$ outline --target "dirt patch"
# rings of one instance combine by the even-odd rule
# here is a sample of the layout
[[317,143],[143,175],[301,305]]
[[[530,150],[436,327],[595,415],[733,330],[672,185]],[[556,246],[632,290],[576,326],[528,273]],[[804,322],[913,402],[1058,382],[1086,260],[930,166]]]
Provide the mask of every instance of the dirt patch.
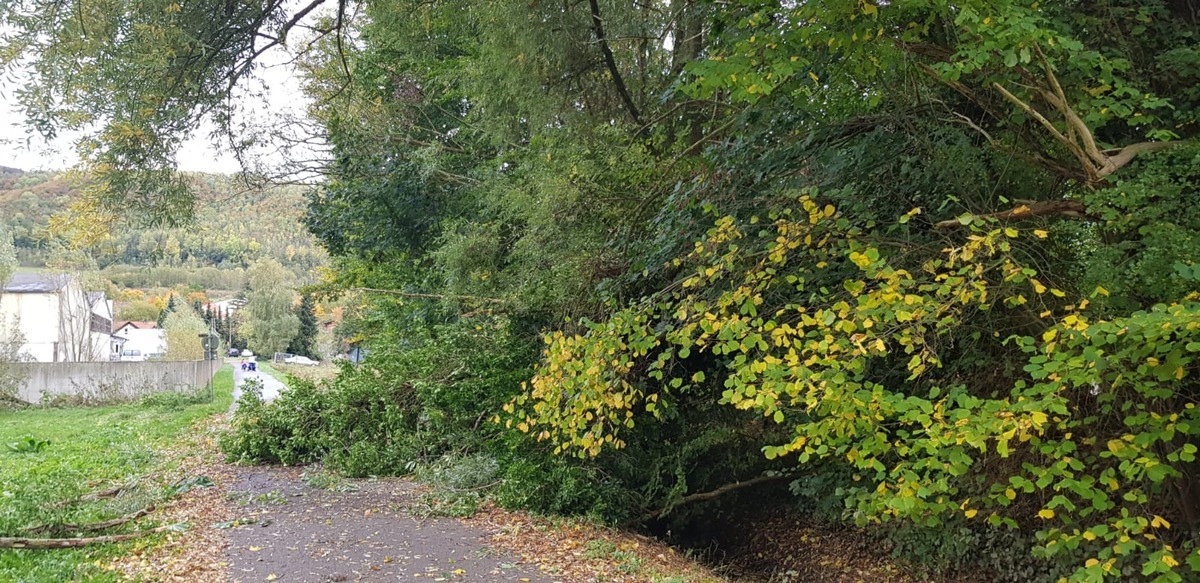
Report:
[[633,583],[651,581],[687,582],[691,583],[737,581],[703,566],[660,541],[633,533],[600,527],[577,519],[553,519],[538,517],[487,506],[467,522],[494,533],[490,538],[493,544],[527,560],[535,560],[548,572],[565,581],[583,583]]
[[973,573],[968,576],[921,576],[918,569],[891,556],[878,540],[862,530],[830,524],[815,520],[798,510],[766,505],[758,511],[748,511],[719,531],[710,549],[712,558],[725,564],[731,574],[751,580],[787,583],[982,583],[991,580],[985,573]]

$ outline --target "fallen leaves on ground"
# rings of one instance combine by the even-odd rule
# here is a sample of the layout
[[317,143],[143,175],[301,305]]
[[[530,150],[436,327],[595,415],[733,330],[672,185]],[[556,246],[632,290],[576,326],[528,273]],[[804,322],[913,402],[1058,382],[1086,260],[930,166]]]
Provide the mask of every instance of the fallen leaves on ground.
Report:
[[222,531],[213,525],[233,518],[225,493],[225,486],[233,477],[228,466],[220,461],[215,442],[227,422],[225,415],[201,421],[184,437],[176,448],[164,453],[164,457],[179,459],[179,464],[169,472],[181,479],[190,476],[207,476],[215,486],[190,489],[160,506],[151,517],[162,523],[186,523],[187,529],[181,532],[170,532],[161,538],[152,539],[138,545],[126,554],[104,566],[134,580],[177,583],[224,583],[228,581],[228,570],[223,556],[227,541]]
[[731,581],[726,578],[684,556],[663,542],[648,537],[593,525],[577,519],[549,519],[506,510],[490,505],[466,521],[494,531],[491,540],[496,547],[510,552],[524,561],[535,563],[546,573],[565,583],[592,583],[598,581],[610,583],[640,583],[663,580],[693,583]]
[[982,573],[972,573],[970,577],[925,577],[915,574],[919,570],[891,556],[878,539],[870,536],[864,530],[816,521],[798,510],[785,511],[775,508],[745,514],[725,530],[726,538],[715,542],[722,550],[733,573],[766,574],[777,580],[813,583],[979,583],[990,580]]

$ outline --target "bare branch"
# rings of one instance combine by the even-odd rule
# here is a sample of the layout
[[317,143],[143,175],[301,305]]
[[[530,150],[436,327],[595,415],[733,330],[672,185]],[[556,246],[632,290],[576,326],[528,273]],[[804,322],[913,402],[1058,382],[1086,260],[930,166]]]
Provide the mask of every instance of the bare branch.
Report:
[[665,515],[678,506],[713,499],[729,493],[762,484],[794,479],[797,475],[786,474],[778,475],[760,476],[752,479],[726,484],[710,491],[692,494],[685,496],[672,506],[650,513],[645,519],[657,518]]
[[77,548],[97,544],[104,544],[132,540],[156,533],[163,532],[177,528],[176,525],[166,525],[158,527],[127,534],[111,535],[93,537],[73,538],[48,538],[0,537],[0,548],[27,549],[50,549]]
[[[1030,201],[1012,209],[991,213],[972,215],[971,219],[988,219],[1002,221],[1025,220],[1047,217],[1091,218],[1082,202],[1071,200],[1052,200],[1050,201]],[[949,229],[963,227],[963,222],[957,218],[939,222],[934,225],[935,229]]]

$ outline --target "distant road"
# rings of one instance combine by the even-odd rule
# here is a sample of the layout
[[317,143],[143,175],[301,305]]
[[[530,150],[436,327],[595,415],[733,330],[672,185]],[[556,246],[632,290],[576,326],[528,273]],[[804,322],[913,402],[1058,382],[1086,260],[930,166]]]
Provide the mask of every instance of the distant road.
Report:
[[235,385],[233,395],[235,403],[242,393],[241,388],[246,379],[257,379],[261,381],[263,386],[262,397],[265,402],[270,402],[279,396],[281,392],[287,389],[286,385],[274,377],[260,371],[242,371],[240,365],[240,361],[233,361]]

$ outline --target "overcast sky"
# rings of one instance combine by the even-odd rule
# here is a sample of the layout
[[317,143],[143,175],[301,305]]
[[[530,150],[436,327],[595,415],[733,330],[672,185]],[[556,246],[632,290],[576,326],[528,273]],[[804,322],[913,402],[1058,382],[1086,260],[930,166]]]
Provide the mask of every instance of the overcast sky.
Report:
[[[63,136],[48,144],[37,135],[29,134],[24,126],[26,118],[17,109],[10,86],[0,84],[0,166],[14,167],[24,170],[63,170],[79,162],[72,145],[78,134]],[[307,101],[300,90],[300,83],[290,66],[276,65],[258,69],[255,73],[267,87],[267,102],[269,107],[256,102],[247,102],[257,122],[269,122],[272,116],[282,112],[302,113]],[[206,126],[185,142],[177,158],[180,170],[215,173],[233,173],[239,170],[238,164],[231,156],[218,153],[211,145],[209,137],[211,126]],[[288,56],[281,51],[273,50],[264,55],[264,61],[284,62]]]

